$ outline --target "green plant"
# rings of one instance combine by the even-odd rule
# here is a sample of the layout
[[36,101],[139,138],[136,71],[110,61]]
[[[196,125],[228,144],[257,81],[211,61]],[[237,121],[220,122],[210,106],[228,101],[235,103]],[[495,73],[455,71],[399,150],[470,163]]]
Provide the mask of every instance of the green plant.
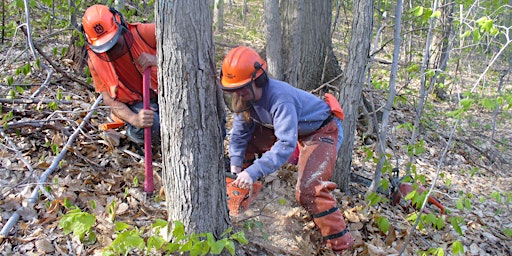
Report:
[[87,236],[87,243],[94,243],[96,240],[96,236],[92,229],[95,223],[95,216],[86,212],[82,212],[78,207],[71,206],[66,214],[62,216],[59,222],[59,226],[64,229],[63,230],[66,235],[73,232],[73,235],[79,237],[80,241],[84,242],[84,240]]
[[[151,226],[151,230],[154,235],[149,235],[150,231],[145,233],[138,229],[124,223],[116,223],[115,228],[117,236],[111,245],[104,249],[103,255],[107,256],[114,255],[127,255],[131,253],[136,253],[142,255],[166,254],[179,253],[188,253],[188,255],[204,255],[209,254],[216,255],[221,254],[225,248],[231,255],[235,254],[235,241],[243,244],[247,244],[247,240],[242,232],[231,234],[232,229],[230,228],[224,232],[219,240],[215,240],[214,236],[210,233],[185,235],[185,226],[180,222],[176,220],[173,224],[174,228],[171,233],[170,242],[166,241],[163,237],[157,234],[162,232],[166,233],[169,229],[168,222],[158,219]],[[150,236],[144,239],[145,234]]]

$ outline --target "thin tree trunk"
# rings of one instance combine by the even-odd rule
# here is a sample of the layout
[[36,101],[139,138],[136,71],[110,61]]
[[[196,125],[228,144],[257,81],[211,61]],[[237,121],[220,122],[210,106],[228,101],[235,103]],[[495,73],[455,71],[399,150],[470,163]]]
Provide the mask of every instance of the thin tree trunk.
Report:
[[387,133],[390,113],[395,100],[396,92],[396,76],[398,68],[400,50],[402,41],[400,36],[401,30],[401,21],[402,11],[403,7],[402,0],[397,0],[395,12],[394,44],[393,59],[391,70],[389,86],[389,93],[388,98],[383,110],[381,128],[379,132],[378,141],[378,145],[377,149],[379,158],[374,175],[374,178],[370,187],[369,191],[376,192],[381,179],[382,174],[382,170],[386,159],[385,151],[387,143]]
[[[425,44],[424,55],[420,72],[421,76],[420,81],[420,93],[417,107],[416,108],[416,114],[414,122],[414,126],[411,138],[408,144],[411,146],[416,144],[418,137],[420,133],[421,123],[420,124],[424,104],[427,96],[426,79],[425,75],[427,70],[430,57],[430,53],[431,41],[432,37],[435,18],[431,17],[429,20],[429,27]],[[406,169],[408,173],[412,165],[415,161],[415,155],[413,152],[410,156],[409,163]],[[435,0],[433,3],[432,11],[434,12],[437,10],[438,2],[439,1]]]
[[215,18],[217,26],[216,25],[216,30],[219,32],[223,32],[224,30],[224,0],[216,0],[215,7]]
[[159,100],[161,121],[163,178],[169,221],[179,221],[184,224],[187,233],[196,233],[211,232],[217,239],[229,227],[229,220],[226,201],[222,138],[221,134],[218,101],[218,87],[216,83],[215,64],[212,26],[213,22],[213,13],[210,0],[187,0],[185,1],[158,1],[156,20],[159,75]]
[[365,0],[354,0],[353,12],[354,16],[352,24],[352,33],[349,50],[349,60],[340,87],[340,100],[345,113],[345,119],[343,122],[343,130],[344,139],[339,152],[336,164],[336,170],[333,176],[333,181],[337,183],[341,191],[348,191],[349,185],[349,176],[351,168],[352,154],[354,146],[354,136],[356,128],[358,113],[358,109],[361,102],[361,96],[364,83],[365,69],[369,59],[370,46],[373,24],[373,12],[374,0],[369,1]]

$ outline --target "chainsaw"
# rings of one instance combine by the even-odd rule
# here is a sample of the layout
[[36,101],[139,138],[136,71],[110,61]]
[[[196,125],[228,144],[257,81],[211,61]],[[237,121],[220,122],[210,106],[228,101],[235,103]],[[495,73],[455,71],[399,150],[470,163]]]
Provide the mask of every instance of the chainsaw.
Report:
[[228,206],[230,215],[235,216],[247,210],[250,204],[253,203],[256,198],[259,191],[263,188],[263,184],[259,181],[253,182],[251,189],[246,189],[235,187],[232,183],[237,179],[237,175],[226,171],[226,186]]
[[[401,198],[406,196],[410,193],[415,190],[415,186],[411,183],[407,182],[402,182],[407,178],[411,178],[410,173],[402,177],[399,177],[399,172],[398,168],[394,168],[392,172],[392,176],[390,179],[390,183],[391,187],[390,192],[390,198],[392,205],[396,206],[400,202]],[[435,206],[440,209],[441,214],[445,214],[445,209],[443,205],[435,198],[433,196],[429,196],[428,201],[431,204]],[[426,189],[421,185],[417,183],[417,193],[422,194]],[[426,210],[424,211],[427,213],[430,211]]]

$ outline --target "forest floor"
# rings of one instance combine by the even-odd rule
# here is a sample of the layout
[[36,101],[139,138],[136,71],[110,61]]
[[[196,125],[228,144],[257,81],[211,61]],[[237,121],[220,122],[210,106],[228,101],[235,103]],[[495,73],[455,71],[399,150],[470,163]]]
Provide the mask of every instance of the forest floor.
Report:
[[[41,177],[43,172],[52,169],[58,153],[52,145],[57,145],[61,150],[86,114],[96,98],[96,94],[64,80],[55,83],[38,98],[54,99],[60,92],[71,104],[59,104],[59,111],[50,110],[48,104],[3,104],[2,115],[12,111],[15,119],[9,120],[2,137],[0,183],[0,228],[2,228],[16,211],[22,216],[7,237],[1,239],[0,248],[1,255],[100,255],[102,249],[111,244],[114,237],[114,222],[123,222],[143,230],[158,219],[166,219],[165,197],[160,176],[160,154],[155,154],[155,194],[149,198],[143,191],[144,164],[141,157],[125,137],[123,129],[100,132],[97,125],[107,121],[108,109],[100,107],[69,147],[68,151],[44,184],[53,200],[42,194],[34,205],[26,202],[34,189],[35,177]],[[511,193],[512,189],[510,158],[511,151],[510,122],[502,122],[496,137],[504,138],[501,149],[486,143],[475,146],[479,136],[487,136],[469,128],[454,135],[455,144],[447,151],[446,158],[441,158],[446,142],[443,136],[449,128],[426,130],[424,135],[426,152],[416,159],[416,172],[426,176],[426,187],[430,185],[439,166],[443,178],[438,180],[433,193],[448,210],[443,216],[434,208],[428,207],[435,217],[440,217],[444,225],[438,229],[428,225],[416,229],[409,242],[405,243],[413,225],[411,217],[416,212],[404,198],[399,206],[392,206],[386,201],[370,206],[364,196],[368,188],[356,182],[350,183],[350,191],[344,194],[337,189],[334,193],[357,244],[343,255],[395,255],[405,246],[405,255],[415,255],[430,248],[443,248],[450,256],[453,243],[458,240],[464,245],[465,255],[510,255],[512,251],[512,237],[505,230],[512,229]],[[238,246],[240,255],[334,255],[321,246],[321,239],[309,215],[295,202],[294,194],[297,175],[295,166],[286,165],[275,173],[263,179],[264,187],[248,210],[238,216],[231,216],[235,231],[243,231],[250,243]],[[82,243],[71,234],[64,234],[59,222],[69,204],[97,216],[94,230],[98,241],[92,244]],[[358,131],[353,154],[353,173],[370,178],[374,167],[364,148],[375,144],[363,145]],[[403,166],[407,159],[406,146],[396,142],[393,154],[403,175]],[[396,116],[409,121],[414,118],[408,108],[397,107]],[[461,217],[460,230],[464,235],[459,235],[451,224],[451,217]],[[382,217],[386,217],[390,224],[387,233],[380,230],[378,223]],[[477,118],[489,120],[483,111]],[[394,134],[398,138],[407,138],[407,134]],[[31,163],[29,169],[22,159]]]

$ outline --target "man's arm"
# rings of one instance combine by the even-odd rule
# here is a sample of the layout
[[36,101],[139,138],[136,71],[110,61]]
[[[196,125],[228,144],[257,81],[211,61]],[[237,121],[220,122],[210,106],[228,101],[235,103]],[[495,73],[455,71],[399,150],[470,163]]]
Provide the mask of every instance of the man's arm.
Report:
[[126,104],[115,100],[111,98],[107,91],[102,91],[103,100],[104,104],[111,107],[111,111],[118,117],[123,120],[138,128],[152,127],[153,123],[154,112],[151,110],[146,110],[142,109],[138,114],[133,112]]

